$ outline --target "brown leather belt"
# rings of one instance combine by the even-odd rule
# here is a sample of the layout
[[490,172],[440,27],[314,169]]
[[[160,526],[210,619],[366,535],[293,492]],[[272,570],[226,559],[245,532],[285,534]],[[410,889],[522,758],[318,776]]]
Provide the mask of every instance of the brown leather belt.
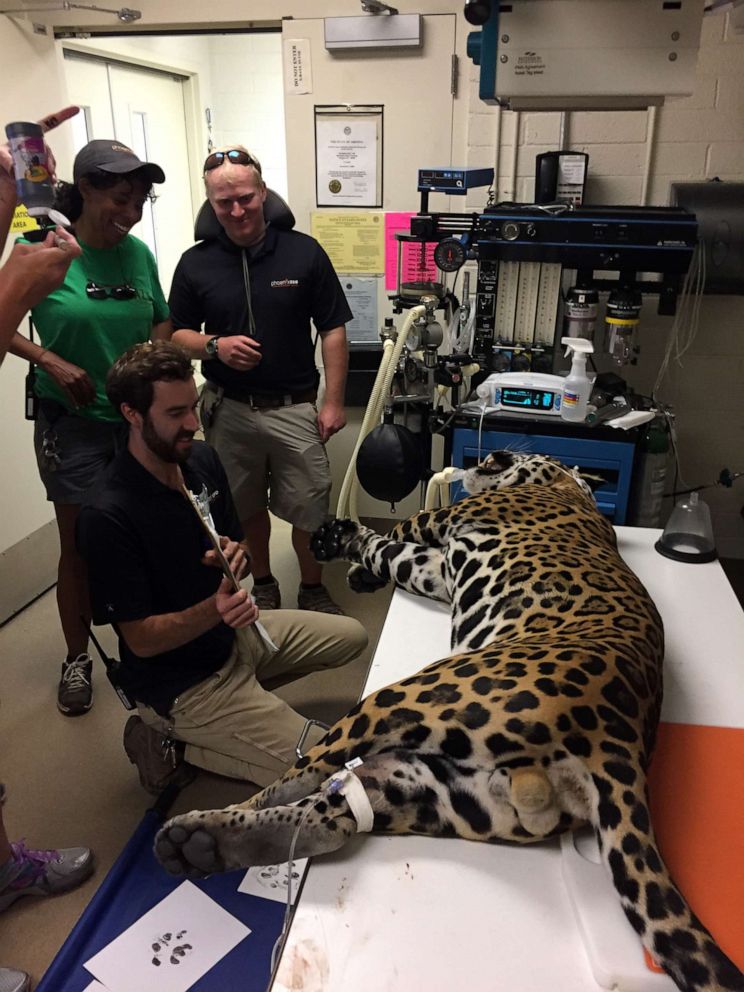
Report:
[[223,395],[228,399],[246,404],[256,409],[280,408],[280,407],[316,401],[317,397],[317,390],[313,389],[297,393],[271,394],[249,393],[229,387],[221,387]]

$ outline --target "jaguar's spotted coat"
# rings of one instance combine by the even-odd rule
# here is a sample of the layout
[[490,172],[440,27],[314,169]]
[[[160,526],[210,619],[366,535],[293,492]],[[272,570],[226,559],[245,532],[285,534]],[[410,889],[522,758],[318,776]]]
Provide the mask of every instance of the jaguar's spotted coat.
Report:
[[402,588],[452,604],[452,655],[358,703],[286,776],[243,804],[220,811],[195,812],[170,820],[155,841],[159,858],[170,872],[192,874],[285,861],[298,823],[297,858],[339,849],[357,830],[346,799],[323,784],[353,757],[365,759],[357,773],[373,806],[375,830],[496,841],[534,842],[590,821],[628,919],[650,951],[685,992],[744,990],[744,976],[717,946],[672,881],[656,847],[646,799],[646,773],[659,716],[662,693],[663,628],[645,588],[618,555],[613,528],[597,511],[585,482],[549,458],[500,451],[469,472],[464,485],[473,496],[449,508],[419,514],[383,537],[349,520],[326,525],[314,537],[314,548],[321,561],[340,556],[354,562],[348,580],[360,590],[392,580]]

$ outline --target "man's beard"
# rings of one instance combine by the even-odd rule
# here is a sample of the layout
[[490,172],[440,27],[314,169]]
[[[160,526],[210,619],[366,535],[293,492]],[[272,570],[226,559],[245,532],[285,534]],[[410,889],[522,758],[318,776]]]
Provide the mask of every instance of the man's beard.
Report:
[[165,462],[181,464],[185,463],[190,456],[191,448],[178,448],[178,442],[185,439],[193,440],[193,432],[179,431],[175,438],[169,441],[161,437],[155,429],[148,414],[143,418],[142,439],[151,452]]

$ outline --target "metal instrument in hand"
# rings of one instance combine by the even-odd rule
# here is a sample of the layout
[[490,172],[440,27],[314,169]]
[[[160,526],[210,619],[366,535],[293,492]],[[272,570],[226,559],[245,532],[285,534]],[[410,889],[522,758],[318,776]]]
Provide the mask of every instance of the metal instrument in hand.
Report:
[[[199,494],[193,493],[183,484],[182,491],[198,517],[209,538],[225,577],[229,579],[235,592],[241,591],[241,587],[225,555],[211,515],[210,504],[219,493],[215,492],[210,495],[204,483]],[[278,648],[264,627],[258,620],[251,624],[255,634],[260,637],[272,652],[276,652]]]
[[210,509],[210,503],[219,493],[209,495],[206,485],[202,486],[201,492],[197,494],[190,491],[184,484],[182,488],[183,493],[194,510],[208,537],[216,555],[224,576],[230,580],[236,593],[241,587],[223,551],[220,538],[216,531]]

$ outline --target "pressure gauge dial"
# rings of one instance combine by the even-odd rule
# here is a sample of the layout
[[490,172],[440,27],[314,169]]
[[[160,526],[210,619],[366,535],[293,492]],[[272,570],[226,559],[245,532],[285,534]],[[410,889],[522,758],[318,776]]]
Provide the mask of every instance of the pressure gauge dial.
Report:
[[425,326],[418,322],[414,322],[410,328],[406,340],[406,346],[411,354],[421,350],[424,344],[425,336]]
[[517,239],[520,234],[520,226],[517,222],[511,221],[505,221],[501,227],[501,235],[504,240],[512,241]]
[[462,242],[455,238],[445,238],[436,245],[434,252],[434,259],[437,266],[442,272],[454,272],[458,270],[465,264],[467,256],[465,247]]

